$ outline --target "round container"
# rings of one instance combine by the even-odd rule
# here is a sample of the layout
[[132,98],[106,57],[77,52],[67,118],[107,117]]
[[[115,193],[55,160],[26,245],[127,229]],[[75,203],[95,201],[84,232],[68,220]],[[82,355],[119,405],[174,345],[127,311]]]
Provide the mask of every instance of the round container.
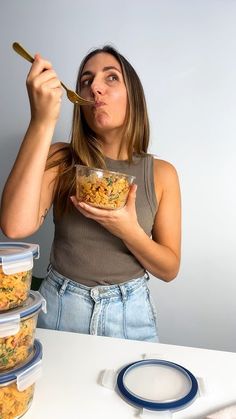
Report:
[[31,291],[28,298],[24,304],[24,306],[16,308],[4,313],[0,313],[0,372],[4,371],[10,368],[13,368],[23,363],[32,356],[36,326],[38,315],[41,309],[46,310],[46,302],[39,292],[35,291]]
[[35,340],[33,355],[29,361],[20,367],[14,369],[0,374],[0,418],[5,419],[16,419],[21,417],[29,408],[33,398],[35,382],[40,377],[41,373],[42,345],[38,340]]
[[76,165],[76,196],[78,201],[82,201],[95,207],[109,209],[121,209],[126,203],[131,184],[134,182],[135,177],[122,173],[88,167],[81,165]]
[[8,310],[22,305],[28,297],[31,285],[32,278],[33,258],[39,258],[39,246],[35,244],[16,242],[0,242],[0,312]]

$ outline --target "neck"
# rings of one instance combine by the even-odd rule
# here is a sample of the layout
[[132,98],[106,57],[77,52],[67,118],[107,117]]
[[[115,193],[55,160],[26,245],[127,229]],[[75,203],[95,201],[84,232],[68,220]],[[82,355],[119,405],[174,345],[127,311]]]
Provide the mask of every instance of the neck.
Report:
[[123,146],[120,151],[120,147],[122,143],[122,137],[114,133],[109,133],[109,135],[104,135],[101,139],[101,145],[103,153],[103,154],[109,158],[114,159],[126,160],[128,157],[128,153],[126,149],[127,148]]
[[117,160],[126,160],[128,159],[128,155],[127,151],[124,151],[119,154],[119,150],[108,148],[103,148],[103,152],[104,156],[105,156],[112,159]]

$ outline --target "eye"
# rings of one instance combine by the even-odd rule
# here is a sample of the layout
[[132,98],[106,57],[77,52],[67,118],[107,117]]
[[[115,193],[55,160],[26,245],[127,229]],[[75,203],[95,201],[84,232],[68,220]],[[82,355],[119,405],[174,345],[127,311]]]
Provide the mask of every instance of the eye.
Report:
[[119,80],[118,76],[115,74],[111,74],[107,77],[108,81],[115,81]]
[[92,80],[90,79],[92,78],[87,78],[89,79],[84,79],[80,82],[81,86],[82,87],[86,87],[90,85]]

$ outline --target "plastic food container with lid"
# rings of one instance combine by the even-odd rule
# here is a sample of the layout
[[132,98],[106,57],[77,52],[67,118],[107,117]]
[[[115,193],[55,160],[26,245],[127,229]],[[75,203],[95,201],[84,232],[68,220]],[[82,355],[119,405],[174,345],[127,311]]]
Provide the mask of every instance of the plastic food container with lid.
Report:
[[39,258],[39,246],[36,244],[32,244],[20,242],[0,242],[0,311],[5,311],[23,304],[28,297],[30,290],[32,278],[33,258]]
[[22,307],[18,307],[7,312],[0,313],[0,372],[13,368],[20,365],[32,356],[33,352],[34,339],[38,315],[41,310],[46,311],[46,302],[45,300],[38,291],[31,291],[28,298]]
[[13,419],[20,418],[29,408],[33,399],[35,383],[37,379],[41,376],[42,346],[40,342],[36,339],[34,343],[33,354],[30,360],[26,362],[19,367],[0,373],[0,418],[5,419]]

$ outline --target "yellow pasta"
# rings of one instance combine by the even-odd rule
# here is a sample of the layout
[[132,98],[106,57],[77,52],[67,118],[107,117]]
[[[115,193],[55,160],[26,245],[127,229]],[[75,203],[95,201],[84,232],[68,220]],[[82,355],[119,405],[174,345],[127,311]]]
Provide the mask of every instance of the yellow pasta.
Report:
[[26,360],[32,352],[33,348],[35,331],[37,319],[35,315],[30,318],[20,321],[20,329],[17,334],[2,338],[0,338],[0,372],[10,368],[12,368]]
[[89,175],[90,176],[80,175],[77,176],[77,200],[85,202],[96,207],[110,209],[116,209],[120,208],[124,206],[126,202],[130,186],[128,179],[124,176],[117,174],[108,172],[101,178],[94,172]]
[[34,389],[34,384],[29,387],[23,391],[18,390],[15,382],[8,385],[0,386],[0,419],[13,419],[22,416],[28,409],[31,403],[33,397]]
[[26,271],[8,275],[4,273],[0,265],[0,311],[4,311],[21,305],[27,299],[30,290],[32,275],[32,270]]

